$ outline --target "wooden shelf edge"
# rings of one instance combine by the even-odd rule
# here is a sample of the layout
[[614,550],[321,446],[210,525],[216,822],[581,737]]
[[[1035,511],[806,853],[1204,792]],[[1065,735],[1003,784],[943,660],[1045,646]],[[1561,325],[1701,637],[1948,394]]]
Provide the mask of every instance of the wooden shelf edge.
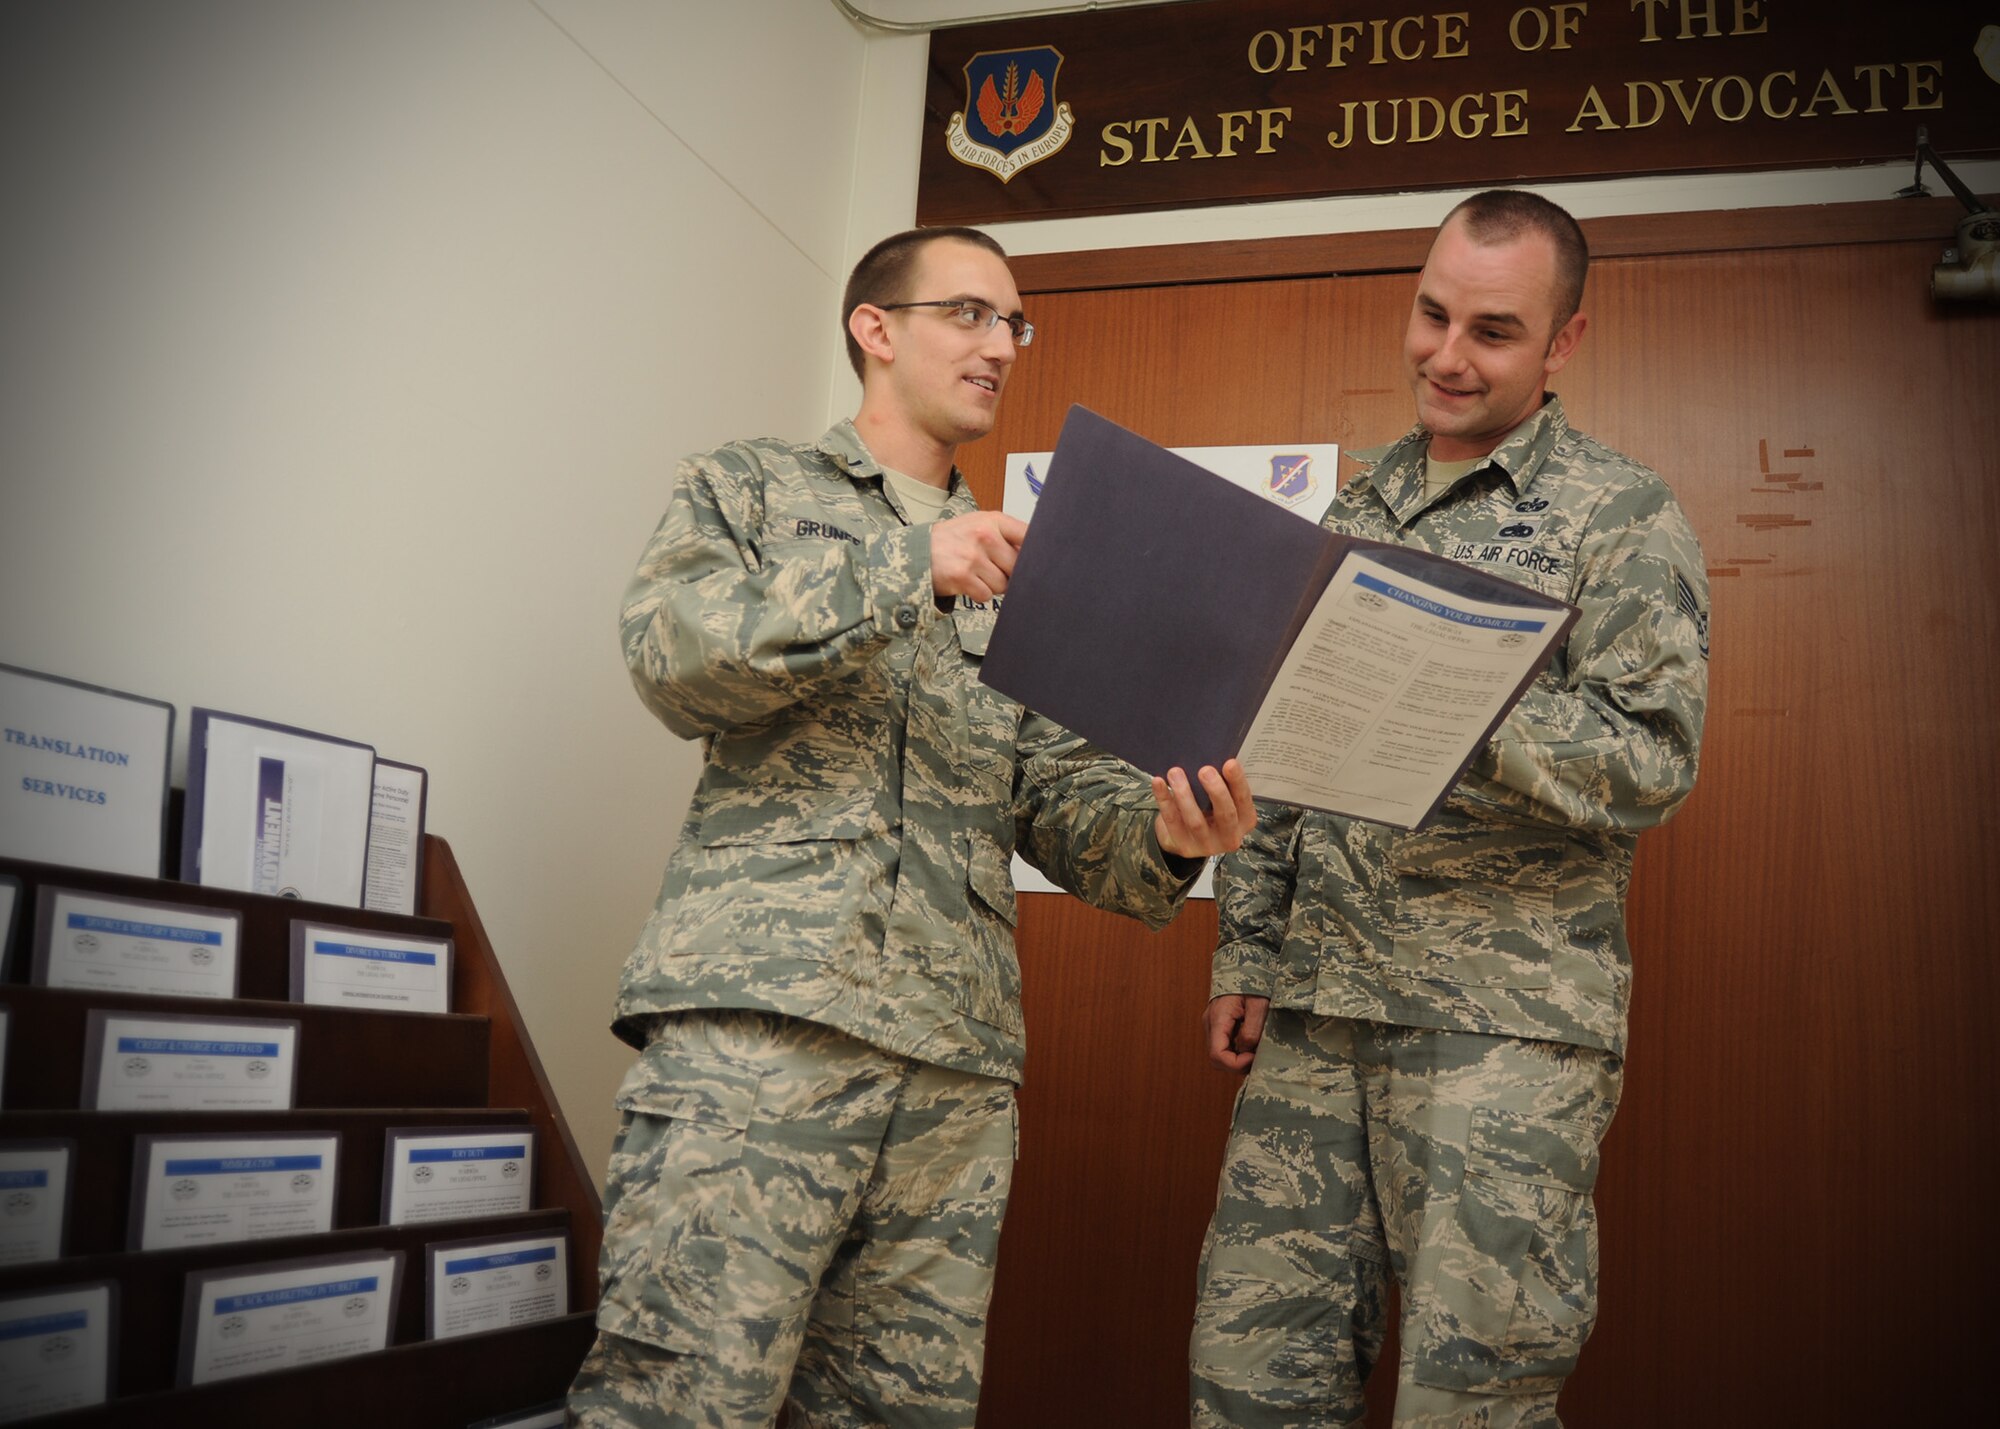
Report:
[[425,835],[422,908],[425,914],[453,924],[458,967],[455,988],[458,1011],[485,1014],[490,1022],[488,1101],[527,1109],[542,1136],[546,1192],[552,1202],[572,1212],[572,1303],[595,1306],[597,1295],[597,1265],[602,1233],[602,1204],[595,1180],[581,1155],[542,1064],[528,1036],[517,1005],[450,846],[437,835]]
[[586,1311],[531,1325],[459,1338],[394,1346],[376,1354],[187,1389],[142,1394],[37,1420],[55,1429],[151,1429],[170,1424],[271,1422],[306,1429],[374,1422],[381,1424],[460,1424],[525,1409],[561,1397],[595,1335],[594,1312]]

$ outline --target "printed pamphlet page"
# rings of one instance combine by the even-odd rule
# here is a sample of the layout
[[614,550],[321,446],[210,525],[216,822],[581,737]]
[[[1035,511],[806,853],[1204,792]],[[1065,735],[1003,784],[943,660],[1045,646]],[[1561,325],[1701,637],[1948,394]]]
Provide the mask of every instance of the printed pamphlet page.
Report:
[[1343,561],[1286,656],[1239,754],[1257,795],[1403,827],[1421,823],[1515,699],[1567,622],[1559,610],[1532,610],[1462,597],[1356,551]]

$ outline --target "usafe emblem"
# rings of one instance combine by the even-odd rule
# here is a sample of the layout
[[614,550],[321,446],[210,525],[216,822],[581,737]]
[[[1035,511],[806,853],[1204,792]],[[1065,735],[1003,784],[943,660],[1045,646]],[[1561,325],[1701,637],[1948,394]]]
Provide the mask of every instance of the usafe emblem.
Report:
[[1268,478],[1268,490],[1273,497],[1289,506],[1297,505],[1310,497],[1316,489],[1317,483],[1311,472],[1311,456],[1307,454],[1273,454],[1270,458],[1270,474]]
[[953,114],[947,126],[947,147],[954,157],[965,164],[990,170],[1004,183],[1024,169],[1058,152],[1068,143],[1075,125],[1069,104],[1056,100],[1056,80],[1064,56],[1047,46],[999,52],[983,52],[972,57],[964,67],[967,100],[965,110]]

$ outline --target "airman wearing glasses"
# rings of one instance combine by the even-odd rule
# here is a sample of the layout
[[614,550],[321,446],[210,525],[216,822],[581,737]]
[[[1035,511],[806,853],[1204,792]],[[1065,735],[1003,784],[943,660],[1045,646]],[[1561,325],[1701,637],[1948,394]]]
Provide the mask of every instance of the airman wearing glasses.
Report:
[[675,734],[702,742],[703,770],[651,918],[625,968],[613,1027],[641,1053],[616,1097],[623,1118],[607,1176],[599,1335],[572,1388],[571,1412],[582,1425],[768,1425],[788,1401],[793,1424],[973,1426],[998,1234],[1011,1178],[1023,1040],[1009,855],[1020,853],[1091,902],[1159,926],[1175,915],[1206,856],[1236,847],[1255,816],[1240,767],[1198,771],[1212,811],[1202,814],[1183,770],[1149,779],[982,685],[978,668],[1026,526],[978,505],[953,463],[957,445],[989,433],[1012,366],[1035,337],[1001,249],[981,232],[952,228],[899,233],[872,248],[850,276],[843,305],[848,353],[863,386],[859,412],[809,445],[747,440],[686,459],[626,597],[622,643],[640,697]]

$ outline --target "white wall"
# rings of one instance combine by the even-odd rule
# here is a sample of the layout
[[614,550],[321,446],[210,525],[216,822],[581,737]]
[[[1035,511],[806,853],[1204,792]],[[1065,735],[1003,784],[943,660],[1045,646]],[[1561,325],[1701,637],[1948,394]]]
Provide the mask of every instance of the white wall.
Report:
[[681,453],[739,435],[820,431],[839,356],[832,329],[845,267],[866,39],[824,0],[339,0],[14,0],[0,26],[0,661],[137,691],[188,707],[199,704],[337,733],[431,770],[430,827],[452,844],[587,1160],[601,1171],[615,1122],[609,1097],[630,1056],[606,1031],[620,964],[646,914],[695,773],[694,753],[643,713],[615,644],[618,600]]

